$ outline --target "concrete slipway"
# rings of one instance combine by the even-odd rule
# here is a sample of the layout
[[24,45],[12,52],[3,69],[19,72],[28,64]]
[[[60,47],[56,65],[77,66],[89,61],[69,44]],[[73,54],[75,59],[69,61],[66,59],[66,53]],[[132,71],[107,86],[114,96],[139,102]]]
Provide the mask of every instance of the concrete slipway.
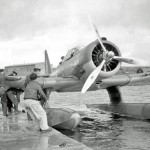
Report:
[[[1,107],[0,109],[0,150],[91,150],[91,148],[89,148],[83,144],[76,141],[64,135],[58,131],[54,129],[53,128],[52,132],[46,133],[41,133],[39,130],[38,132],[31,122],[29,123],[26,116],[26,113],[21,113],[17,115],[15,115],[13,114],[6,118],[2,114]],[[30,128],[27,127],[31,126],[30,127]]]

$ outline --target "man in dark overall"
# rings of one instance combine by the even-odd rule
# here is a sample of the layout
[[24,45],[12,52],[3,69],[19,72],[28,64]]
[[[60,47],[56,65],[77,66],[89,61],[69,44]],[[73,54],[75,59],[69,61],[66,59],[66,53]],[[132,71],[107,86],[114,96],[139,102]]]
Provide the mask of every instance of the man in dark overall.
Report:
[[3,94],[1,98],[2,108],[3,114],[4,116],[8,116],[8,112],[11,113],[12,111],[12,104],[14,104],[14,113],[17,114],[19,113],[18,108],[18,104],[20,101],[20,95],[23,91],[18,89],[12,88],[11,88]]
[[[8,116],[7,109],[8,106],[8,112],[12,112],[12,110],[11,110],[14,104],[14,111],[15,109],[14,113],[16,114],[19,113],[18,108],[18,104],[20,101],[20,95],[22,92],[23,91],[18,89],[12,88],[8,89],[2,96],[1,99],[3,114],[4,116]],[[9,75],[7,76],[16,76],[17,74],[18,73],[14,71]],[[14,79],[17,80],[19,79]]]
[[8,107],[8,111],[11,112],[12,104],[14,105],[14,112],[15,114],[19,113],[18,108],[18,104],[20,101],[20,96],[22,92],[23,91],[14,88],[10,88],[6,93],[6,94],[9,99],[7,105]]
[[2,107],[3,115],[7,117],[8,116],[7,109],[7,103],[8,99],[6,93],[4,93],[1,97],[1,101]]
[[[9,99],[7,102],[8,110],[10,112],[11,112],[12,104],[14,104],[14,108],[15,112],[16,113],[20,112],[18,110],[18,104],[20,101],[20,97],[21,91],[14,88],[10,88],[6,93],[6,94]],[[7,76],[17,76],[17,72],[15,71],[14,71],[9,75]]]

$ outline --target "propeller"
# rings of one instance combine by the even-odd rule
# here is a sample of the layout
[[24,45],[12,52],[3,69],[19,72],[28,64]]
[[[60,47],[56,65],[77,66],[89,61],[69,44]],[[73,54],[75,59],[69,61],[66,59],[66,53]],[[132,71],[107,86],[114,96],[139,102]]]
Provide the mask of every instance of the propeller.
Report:
[[102,68],[106,61],[105,58],[98,67],[90,74],[85,83],[82,89],[81,93],[85,93],[93,83],[99,74]]
[[143,65],[145,62],[142,60],[137,59],[133,58],[131,58],[127,57],[129,58],[125,57],[115,56],[112,58],[120,61],[121,61],[125,63],[136,65]]
[[101,40],[100,35],[95,24],[90,20],[92,19],[89,19],[89,21],[97,36],[99,42],[102,48],[103,52],[103,59],[99,66],[90,74],[85,83],[81,91],[81,93],[85,93],[93,83],[96,79],[104,65],[107,60],[109,60],[114,57],[114,52],[110,51],[107,51],[103,44]]
[[[111,50],[109,53],[111,53],[112,57],[111,55],[111,58],[121,61],[125,63],[132,64],[136,64],[134,65],[140,64],[140,60],[134,58],[130,58],[118,56],[114,56],[114,54]],[[96,26],[90,18],[89,17],[89,21],[91,25],[97,36],[99,42],[102,48],[103,52],[106,52],[107,51],[102,42],[101,41],[100,35]]]
[[85,93],[93,83],[96,79],[101,71],[101,70],[103,67],[104,65],[104,72],[105,70],[105,63],[110,60],[113,59],[119,60],[119,61],[131,64],[139,64],[139,61],[136,59],[123,57],[119,56],[115,56],[114,52],[112,51],[107,51],[103,44],[101,40],[100,35],[96,26],[91,20],[89,17],[89,21],[92,27],[96,34],[98,40],[102,48],[103,54],[103,59],[99,66],[90,74],[85,83],[81,91],[81,93]]
[[102,48],[103,52],[106,52],[107,51],[103,44],[102,44],[101,40],[100,35],[96,26],[89,17],[89,21],[92,27],[96,34],[98,40]]

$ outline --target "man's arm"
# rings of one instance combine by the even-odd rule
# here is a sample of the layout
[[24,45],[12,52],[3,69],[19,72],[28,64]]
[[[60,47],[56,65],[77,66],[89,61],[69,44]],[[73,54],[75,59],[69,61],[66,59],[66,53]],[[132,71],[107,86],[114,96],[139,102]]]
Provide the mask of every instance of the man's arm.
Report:
[[25,85],[25,89],[26,87],[31,80],[30,77],[30,75],[27,75],[25,80],[24,87]]
[[47,98],[40,85],[38,83],[38,93],[40,96],[42,100],[46,102],[47,100]]

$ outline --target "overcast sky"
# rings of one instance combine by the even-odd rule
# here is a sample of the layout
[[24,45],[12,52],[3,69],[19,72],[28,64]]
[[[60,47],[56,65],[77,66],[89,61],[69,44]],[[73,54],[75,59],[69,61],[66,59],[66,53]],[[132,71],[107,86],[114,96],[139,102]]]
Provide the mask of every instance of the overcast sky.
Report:
[[55,67],[59,63],[60,57],[66,54],[69,49],[79,45],[86,45],[95,40],[96,37],[89,23],[87,16],[90,16],[97,26],[101,35],[107,37],[107,39],[111,41],[117,45],[124,56],[134,57],[146,60],[150,65],[150,8],[149,10],[150,0],[0,0],[0,68],[5,66],[18,64],[40,62],[44,61],[44,50],[47,49],[51,62]]

